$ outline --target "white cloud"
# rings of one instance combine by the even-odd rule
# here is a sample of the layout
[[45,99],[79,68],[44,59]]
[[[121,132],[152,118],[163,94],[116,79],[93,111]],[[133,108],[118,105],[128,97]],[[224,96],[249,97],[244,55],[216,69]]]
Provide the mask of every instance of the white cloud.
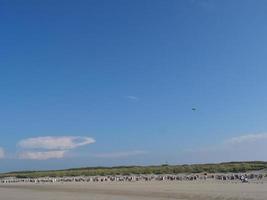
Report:
[[31,151],[24,151],[24,150],[17,155],[21,159],[39,160],[56,159],[64,158],[69,150],[75,149],[75,148],[95,143],[94,139],[89,137],[69,136],[61,136],[57,137],[53,136],[44,136],[46,137],[41,137],[29,138],[22,140],[17,145],[23,149],[27,149]]
[[254,142],[262,140],[267,140],[267,133],[263,133],[261,134],[254,134],[244,135],[236,137],[231,138],[228,140],[226,140],[226,143],[229,144],[240,144],[245,143]]
[[138,101],[140,99],[138,97],[134,96],[125,96],[126,99],[133,101]]
[[3,159],[5,157],[5,153],[4,149],[0,147],[0,159]]
[[66,151],[62,150],[58,151],[53,151],[37,152],[22,152],[19,154],[19,158],[21,159],[36,160],[40,160],[57,159],[64,158]]
[[142,155],[147,154],[147,152],[145,151],[135,150],[137,151],[131,151],[119,152],[103,153],[95,154],[92,156],[99,158],[119,158],[128,157]]
[[94,143],[96,141],[92,138],[88,137],[65,136],[57,137],[48,136],[44,137],[40,137],[24,139],[17,144],[22,148],[29,149],[38,149],[57,150],[67,150],[76,148],[82,146]]

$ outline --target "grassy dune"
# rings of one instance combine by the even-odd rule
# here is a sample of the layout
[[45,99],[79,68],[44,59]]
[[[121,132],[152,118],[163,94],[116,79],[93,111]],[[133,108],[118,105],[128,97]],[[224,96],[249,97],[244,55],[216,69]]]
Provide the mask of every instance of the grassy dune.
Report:
[[52,177],[75,176],[85,176],[108,175],[118,175],[141,174],[167,174],[190,173],[199,173],[203,172],[212,173],[224,173],[231,172],[235,173],[242,172],[267,169],[267,162],[257,161],[252,161],[248,162],[233,162],[213,164],[203,164],[181,165],[171,165],[149,166],[129,166],[107,167],[98,167],[78,168],[62,170],[44,171],[30,171],[12,172],[8,173],[0,174],[0,177],[4,177],[13,176],[20,178],[25,178],[48,177],[46,176]]

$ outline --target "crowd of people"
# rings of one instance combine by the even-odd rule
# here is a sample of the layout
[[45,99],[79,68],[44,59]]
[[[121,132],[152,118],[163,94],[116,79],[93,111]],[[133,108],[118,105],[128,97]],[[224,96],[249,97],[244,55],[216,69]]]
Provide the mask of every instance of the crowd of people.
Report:
[[205,173],[201,174],[180,175],[182,174],[174,175],[126,175],[104,176],[90,176],[68,177],[51,177],[29,178],[6,177],[0,179],[0,183],[4,184],[11,183],[50,183],[79,182],[122,182],[151,181],[185,181],[208,180],[217,180],[226,181],[228,180],[235,181],[235,180],[243,182],[243,183],[248,182],[251,180],[261,180],[267,175],[253,173],[237,174],[210,174]]

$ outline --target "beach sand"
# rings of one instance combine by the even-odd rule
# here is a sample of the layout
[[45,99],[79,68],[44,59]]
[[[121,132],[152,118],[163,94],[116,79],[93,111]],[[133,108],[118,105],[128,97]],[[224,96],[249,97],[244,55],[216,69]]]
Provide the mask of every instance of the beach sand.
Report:
[[191,182],[187,181],[177,182],[160,182],[154,181],[156,182],[110,183],[75,183],[39,184],[0,184],[0,200],[89,200],[153,200],[167,200],[165,199],[174,200],[227,200],[267,200],[267,183],[229,183],[231,182],[224,183],[216,181],[212,182]]

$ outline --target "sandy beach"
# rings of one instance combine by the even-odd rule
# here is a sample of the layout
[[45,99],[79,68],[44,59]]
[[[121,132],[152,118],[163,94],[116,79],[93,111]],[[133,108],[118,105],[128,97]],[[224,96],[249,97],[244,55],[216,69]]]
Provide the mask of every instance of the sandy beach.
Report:
[[75,183],[53,184],[14,184],[0,185],[0,199],[5,200],[81,200],[90,199],[95,200],[121,200],[150,200],[154,199],[163,200],[169,199],[170,200],[174,199],[183,200],[244,200],[267,200],[267,182],[261,183],[222,183],[216,181],[210,182],[202,182],[198,181],[194,182],[187,181],[189,182],[145,182],[123,183]]

